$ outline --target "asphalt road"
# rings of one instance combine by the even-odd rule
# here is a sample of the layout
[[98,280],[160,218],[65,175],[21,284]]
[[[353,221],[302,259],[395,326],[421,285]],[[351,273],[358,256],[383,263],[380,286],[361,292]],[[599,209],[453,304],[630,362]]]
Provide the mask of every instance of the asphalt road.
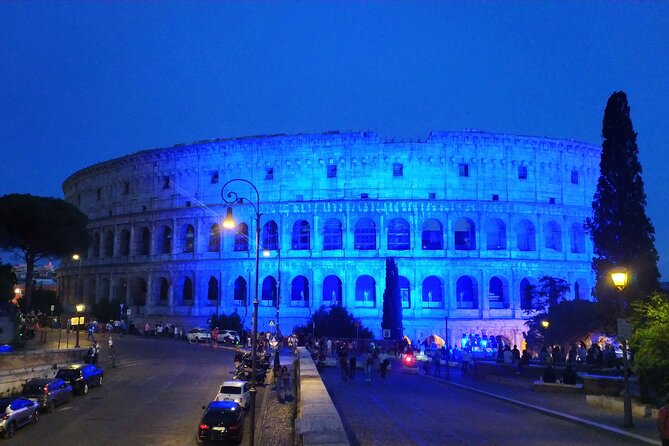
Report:
[[[42,414],[39,424],[19,429],[11,443],[15,446],[32,446],[46,443],[50,446],[96,445],[152,445],[179,446],[194,445],[197,426],[202,412],[202,405],[206,405],[215,395],[220,383],[231,378],[233,351],[225,349],[214,350],[202,345],[191,345],[183,341],[138,338],[126,336],[115,341],[118,354],[118,366],[111,369],[109,359],[103,356],[101,364],[104,368],[104,385],[99,388],[92,388],[87,396],[77,396],[73,403],[61,406],[52,414]],[[258,399],[259,404],[263,395],[263,388],[259,386]],[[245,426],[245,440],[248,440],[248,417]],[[107,354],[105,337],[102,354]]]
[[384,381],[376,375],[371,384],[364,382],[364,374],[358,371],[355,381],[341,382],[339,369],[329,368],[322,375],[327,388],[340,414],[352,446],[391,446],[500,445],[615,445],[638,444],[579,425],[551,417],[504,402],[451,386],[443,382],[422,376],[406,374],[393,370]]

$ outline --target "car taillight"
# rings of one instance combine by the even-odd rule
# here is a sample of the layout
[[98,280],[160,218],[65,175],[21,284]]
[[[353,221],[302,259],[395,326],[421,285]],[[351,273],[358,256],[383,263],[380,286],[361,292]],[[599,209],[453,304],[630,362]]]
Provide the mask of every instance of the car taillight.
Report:
[[404,359],[403,360],[406,365],[413,365],[415,358],[414,360],[414,356],[410,355],[405,355]]
[[199,426],[199,429],[206,430],[210,428],[207,424],[203,423],[202,422]]
[[43,389],[43,393],[46,395],[50,394],[49,393],[48,386],[45,386]]
[[238,430],[240,426],[239,424],[234,424],[236,425],[231,425],[227,428],[231,431],[236,431]]
[[9,419],[10,415],[11,414],[3,414],[1,418],[2,420],[6,420]]

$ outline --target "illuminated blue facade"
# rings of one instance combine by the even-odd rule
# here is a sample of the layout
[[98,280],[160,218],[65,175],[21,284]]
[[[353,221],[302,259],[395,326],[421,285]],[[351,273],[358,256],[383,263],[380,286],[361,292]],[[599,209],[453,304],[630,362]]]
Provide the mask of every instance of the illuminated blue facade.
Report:
[[[571,297],[589,298],[593,280],[591,269],[592,247],[582,225],[589,214],[599,172],[600,147],[573,141],[468,131],[431,133],[425,142],[397,142],[384,140],[372,133],[330,133],[318,135],[270,136],[217,140],[144,151],[94,165],[72,175],[63,185],[66,200],[79,206],[89,217],[93,242],[81,265],[64,261],[60,271],[60,294],[70,306],[79,295],[88,303],[111,296],[124,299],[137,322],[160,321],[187,325],[203,324],[211,313],[238,311],[250,326],[254,267],[254,219],[249,205],[235,205],[234,213],[240,224],[230,234],[220,226],[226,207],[221,198],[221,186],[232,178],[244,178],[258,186],[261,200],[261,249],[269,250],[269,257],[261,257],[259,331],[270,330],[269,321],[277,318],[277,299],[282,333],[303,322],[321,305],[343,305],[380,337],[386,257],[396,257],[401,278],[405,331],[412,339],[436,333],[457,344],[462,333],[501,334],[519,345],[527,307],[526,288],[544,274],[565,278],[572,286]],[[237,192],[249,195],[242,185]]]

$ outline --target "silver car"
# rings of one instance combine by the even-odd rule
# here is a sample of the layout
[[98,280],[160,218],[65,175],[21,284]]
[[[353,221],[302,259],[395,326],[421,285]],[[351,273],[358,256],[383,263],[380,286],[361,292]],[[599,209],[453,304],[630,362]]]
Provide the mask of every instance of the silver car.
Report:
[[39,420],[39,403],[23,397],[8,397],[6,398],[0,398],[0,432],[4,438],[12,438],[17,429],[27,424],[36,424]]

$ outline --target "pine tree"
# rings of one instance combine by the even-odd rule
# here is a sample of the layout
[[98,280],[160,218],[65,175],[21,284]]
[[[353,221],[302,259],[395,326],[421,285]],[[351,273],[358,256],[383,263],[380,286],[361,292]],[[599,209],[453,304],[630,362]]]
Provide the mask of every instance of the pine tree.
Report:
[[386,258],[386,285],[383,297],[383,304],[382,329],[386,329],[390,330],[390,339],[399,340],[403,337],[402,318],[402,311],[398,269],[396,264],[394,258]]
[[611,283],[610,270],[615,266],[624,266],[630,271],[633,278],[625,290],[624,299],[628,301],[645,300],[655,291],[659,290],[658,254],[654,245],[654,228],[645,212],[646,198],[642,176],[642,168],[638,158],[637,135],[633,128],[627,97],[624,92],[614,92],[609,99],[604,114],[602,134],[603,139],[599,178],[593,202],[593,217],[587,220],[587,224],[594,246],[593,268],[596,278],[595,293],[606,327],[613,328],[616,317],[622,313],[617,300],[621,297]]

